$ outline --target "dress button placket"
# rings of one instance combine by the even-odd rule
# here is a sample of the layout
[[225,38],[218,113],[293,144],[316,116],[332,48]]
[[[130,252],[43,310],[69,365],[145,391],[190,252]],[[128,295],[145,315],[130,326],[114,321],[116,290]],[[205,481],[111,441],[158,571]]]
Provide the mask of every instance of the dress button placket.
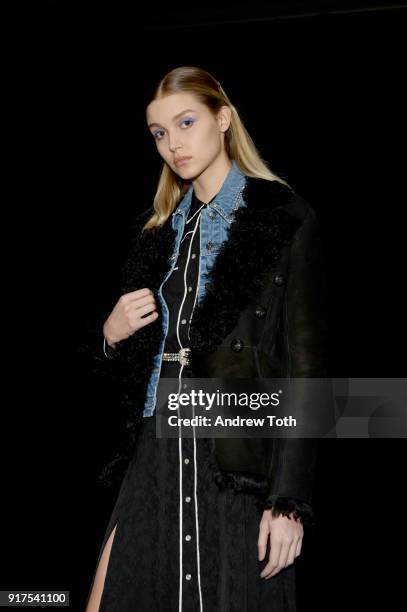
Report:
[[[197,604],[203,610],[200,582],[200,572],[197,558],[199,549],[199,530],[196,534],[198,518],[196,505],[193,501],[191,496],[195,489],[195,479],[197,479],[196,466],[193,459],[195,450],[194,439],[181,438],[181,449],[180,458],[182,474],[181,494],[186,503],[182,505],[182,518],[180,526],[181,534],[182,561],[180,567],[181,575],[192,585],[186,589],[180,601],[180,610],[185,611],[195,609]],[[191,252],[190,261],[186,261],[186,287],[184,286],[184,299],[181,312],[177,313],[179,322],[178,333],[183,346],[188,346],[189,341],[188,334],[188,329],[191,322],[194,308],[196,288],[199,280],[199,263],[196,252]],[[195,239],[199,245],[199,215],[197,221]],[[189,245],[185,242],[185,247],[188,251]],[[182,545],[182,540],[189,544]],[[192,578],[197,575],[197,580]],[[192,534],[196,535],[195,539]]]
[[[196,573],[196,549],[193,543],[194,541],[191,534],[194,533],[196,519],[195,514],[196,510],[191,495],[185,495],[185,502],[183,511],[182,530],[182,534],[185,544],[183,548],[182,570],[186,581],[192,585],[185,590],[182,610],[186,612],[189,606],[194,607],[198,603],[199,595],[196,580],[192,578]],[[194,490],[195,466],[192,455],[193,451],[193,440],[186,438],[181,439],[183,473],[182,477],[184,494],[192,493]]]

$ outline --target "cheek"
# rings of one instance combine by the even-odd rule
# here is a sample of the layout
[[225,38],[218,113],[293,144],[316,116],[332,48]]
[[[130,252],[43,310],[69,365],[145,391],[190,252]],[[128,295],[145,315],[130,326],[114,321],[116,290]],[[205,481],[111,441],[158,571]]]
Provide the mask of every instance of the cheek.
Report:
[[207,130],[207,141],[212,143],[212,144],[216,146],[218,144],[220,140],[219,136],[219,132],[216,127],[215,128],[212,124]]
[[164,158],[168,157],[169,153],[168,148],[165,147],[163,142],[161,141],[157,141],[156,144],[157,150],[160,155]]
[[206,147],[215,147],[218,141],[218,136],[215,130],[211,126],[207,126],[203,129],[195,132],[193,136],[194,144],[200,145]]

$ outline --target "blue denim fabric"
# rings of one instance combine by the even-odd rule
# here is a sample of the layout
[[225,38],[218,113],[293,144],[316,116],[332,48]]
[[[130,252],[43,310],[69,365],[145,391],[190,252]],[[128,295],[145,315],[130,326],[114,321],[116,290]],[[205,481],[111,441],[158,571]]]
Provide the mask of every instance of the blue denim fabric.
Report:
[[[238,167],[235,160],[232,160],[232,165],[216,198],[206,207],[202,208],[200,224],[200,252],[198,294],[197,300],[200,305],[205,294],[205,285],[208,273],[213,264],[222,244],[227,238],[227,230],[234,217],[234,212],[241,206],[245,205],[242,195],[242,191],[246,181],[246,176]],[[162,287],[170,276],[176,264],[181,240],[184,230],[185,223],[191,204],[193,188],[192,184],[178,205],[172,216],[172,226],[176,231],[175,249],[171,257],[172,264],[158,291],[158,295],[162,308],[162,324],[164,332],[159,352],[154,359],[154,368],[148,384],[146,399],[143,416],[148,418],[154,414],[156,403],[156,393],[161,370],[162,359],[169,322],[169,310],[162,293]],[[206,247],[211,242],[210,248]]]

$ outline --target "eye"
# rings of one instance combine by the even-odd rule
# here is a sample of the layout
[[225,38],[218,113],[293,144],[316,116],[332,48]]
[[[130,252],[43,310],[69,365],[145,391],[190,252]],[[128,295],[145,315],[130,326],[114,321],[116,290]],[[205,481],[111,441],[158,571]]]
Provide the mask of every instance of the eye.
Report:
[[161,138],[158,138],[159,133],[163,131],[162,130],[158,130],[152,133],[154,138],[158,140]]
[[[194,120],[190,118],[185,118],[187,119],[182,120],[181,124],[187,121],[194,123]],[[187,127],[189,127],[188,125]]]
[[[160,133],[162,133],[162,130],[158,130],[152,133],[153,137],[157,140],[161,140]],[[186,118],[181,121],[181,125],[186,122],[191,122],[190,125],[187,125],[187,128],[192,126],[191,125],[195,122],[195,120],[190,118]]]

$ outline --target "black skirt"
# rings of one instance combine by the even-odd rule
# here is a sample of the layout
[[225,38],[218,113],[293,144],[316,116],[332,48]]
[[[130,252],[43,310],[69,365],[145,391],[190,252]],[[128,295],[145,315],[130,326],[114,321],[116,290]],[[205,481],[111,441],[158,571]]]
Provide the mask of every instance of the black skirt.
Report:
[[102,543],[99,558],[113,528],[117,525],[109,560],[99,612],[236,612],[292,612],[296,611],[295,564],[290,565],[268,580],[260,577],[269,555],[269,546],[265,560],[258,561],[257,545],[261,513],[252,494],[219,489],[212,476],[211,466],[214,458],[214,440],[202,438],[156,438],[155,416],[143,418],[142,429],[135,454],[128,467]]

